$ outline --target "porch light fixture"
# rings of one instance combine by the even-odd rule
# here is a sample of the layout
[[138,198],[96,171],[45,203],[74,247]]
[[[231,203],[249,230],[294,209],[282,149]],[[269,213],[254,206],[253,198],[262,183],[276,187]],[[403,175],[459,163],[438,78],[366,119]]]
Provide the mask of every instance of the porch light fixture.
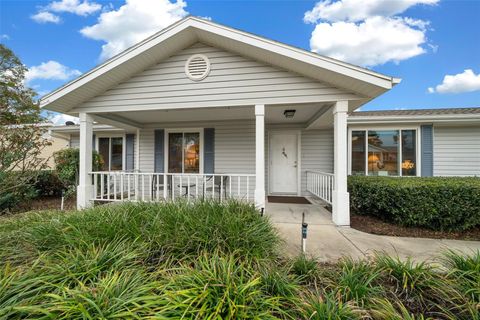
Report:
[[286,118],[293,118],[295,114],[296,110],[292,109],[288,110],[285,110],[284,113],[283,113]]

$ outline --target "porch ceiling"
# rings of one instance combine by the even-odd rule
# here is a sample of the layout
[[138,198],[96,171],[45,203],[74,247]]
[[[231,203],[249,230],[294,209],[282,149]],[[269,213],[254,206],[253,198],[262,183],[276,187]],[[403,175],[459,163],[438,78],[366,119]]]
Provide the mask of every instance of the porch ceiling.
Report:
[[[239,107],[220,107],[212,108],[190,109],[158,110],[129,112],[117,112],[113,114],[106,113],[102,113],[100,117],[113,119],[116,121],[125,123],[126,125],[135,124],[140,127],[162,123],[219,121],[255,119],[254,110],[254,106],[243,106]],[[294,104],[290,105],[267,105],[265,108],[265,122],[269,124],[308,124],[317,119],[318,115],[330,107],[330,104]],[[283,111],[292,109],[296,111],[293,118],[286,118]],[[101,119],[97,119],[101,122]]]

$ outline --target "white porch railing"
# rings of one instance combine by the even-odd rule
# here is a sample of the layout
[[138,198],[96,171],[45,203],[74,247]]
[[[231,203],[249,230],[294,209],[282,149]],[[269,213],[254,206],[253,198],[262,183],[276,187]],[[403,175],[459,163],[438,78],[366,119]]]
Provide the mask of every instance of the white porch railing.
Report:
[[318,197],[328,203],[332,205],[332,195],[334,187],[334,174],[308,170],[306,171],[307,179],[307,191]]
[[166,173],[146,173],[114,171],[90,172],[94,186],[91,200],[96,201],[156,201],[173,200],[177,198],[183,198],[188,200],[203,199],[213,199],[221,201],[228,199],[235,199],[245,201],[254,201],[255,179],[255,174],[188,174]]

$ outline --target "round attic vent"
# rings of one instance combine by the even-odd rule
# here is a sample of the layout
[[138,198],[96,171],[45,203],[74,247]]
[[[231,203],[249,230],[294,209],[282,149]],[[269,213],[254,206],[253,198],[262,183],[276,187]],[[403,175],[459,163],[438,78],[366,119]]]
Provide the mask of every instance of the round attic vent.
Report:
[[195,54],[190,57],[187,61],[185,65],[185,73],[190,79],[195,81],[199,81],[207,77],[210,71],[210,62],[208,58],[204,55],[200,54]]

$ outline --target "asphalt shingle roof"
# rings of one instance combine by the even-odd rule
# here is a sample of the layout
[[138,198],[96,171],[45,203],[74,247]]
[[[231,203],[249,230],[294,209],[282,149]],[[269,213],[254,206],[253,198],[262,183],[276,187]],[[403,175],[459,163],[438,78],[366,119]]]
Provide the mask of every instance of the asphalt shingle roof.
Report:
[[351,113],[350,116],[354,117],[371,116],[405,116],[438,115],[451,115],[474,114],[480,114],[480,107],[472,107],[468,108],[455,108],[433,109],[423,109],[401,110],[389,110],[367,111],[360,111]]

